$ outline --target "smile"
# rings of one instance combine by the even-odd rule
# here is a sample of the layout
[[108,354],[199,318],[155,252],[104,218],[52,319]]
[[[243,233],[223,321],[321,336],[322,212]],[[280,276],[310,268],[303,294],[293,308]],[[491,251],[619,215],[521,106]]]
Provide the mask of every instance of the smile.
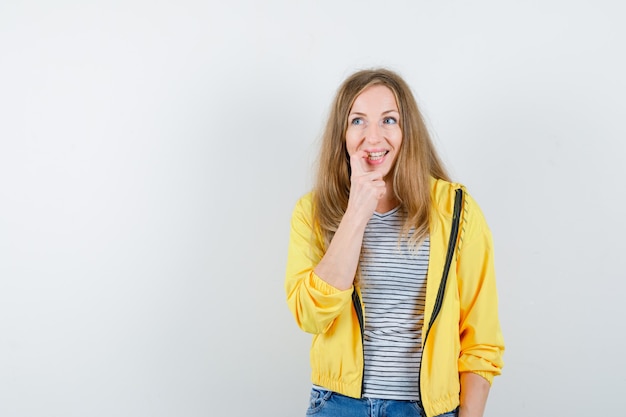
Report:
[[377,152],[374,152],[368,153],[368,159],[372,161],[374,161],[382,159],[389,151],[381,151]]

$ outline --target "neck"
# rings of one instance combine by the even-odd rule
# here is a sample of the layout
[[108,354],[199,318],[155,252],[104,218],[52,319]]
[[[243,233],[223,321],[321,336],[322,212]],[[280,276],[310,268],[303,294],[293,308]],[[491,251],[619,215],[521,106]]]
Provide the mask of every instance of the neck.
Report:
[[387,190],[382,199],[378,200],[378,204],[376,207],[376,212],[381,213],[385,213],[392,209],[396,208],[400,202],[396,199],[396,194],[393,190],[393,180],[391,179],[391,175],[387,175],[383,180],[385,181],[385,187]]
[[385,213],[391,210],[396,207],[399,203],[393,192],[388,186],[387,191],[383,197],[379,200],[376,208],[376,212],[381,213]]

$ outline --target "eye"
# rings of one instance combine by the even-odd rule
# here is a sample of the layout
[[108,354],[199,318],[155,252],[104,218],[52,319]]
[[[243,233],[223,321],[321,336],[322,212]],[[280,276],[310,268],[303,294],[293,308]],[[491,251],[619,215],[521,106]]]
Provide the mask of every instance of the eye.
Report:
[[397,124],[397,119],[393,117],[387,117],[383,119],[383,124],[389,124],[387,125]]
[[364,124],[364,122],[362,118],[358,117],[355,118],[350,121],[351,125],[359,126]]

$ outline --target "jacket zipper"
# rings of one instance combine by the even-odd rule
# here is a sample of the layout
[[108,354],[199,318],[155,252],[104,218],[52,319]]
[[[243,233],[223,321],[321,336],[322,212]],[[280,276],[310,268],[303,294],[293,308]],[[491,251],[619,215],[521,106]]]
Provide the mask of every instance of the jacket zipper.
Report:
[[[359,323],[361,335],[362,348],[363,360],[364,365],[364,321],[363,314],[360,297],[357,292],[356,288],[354,288],[352,296],[352,300],[355,310]],[[359,397],[362,397],[364,389],[364,370],[363,368],[361,379],[361,388]]]
[[[422,352],[422,359],[424,356],[424,352],[428,336],[436,318],[441,310],[448,275],[452,262],[454,256],[454,252],[458,235],[461,209],[463,201],[463,190],[459,188],[455,192],[455,199],[452,226],[448,243],[446,258],[444,269],[433,311],[423,342],[424,348]],[[427,417],[426,413],[423,407],[421,385],[421,375],[422,369],[420,364],[420,371],[418,377],[419,404],[423,417]]]

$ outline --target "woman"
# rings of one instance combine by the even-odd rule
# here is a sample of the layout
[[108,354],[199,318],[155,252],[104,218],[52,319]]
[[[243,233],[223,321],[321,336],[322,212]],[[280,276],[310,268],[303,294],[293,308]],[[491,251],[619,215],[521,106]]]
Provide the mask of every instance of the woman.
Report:
[[409,87],[396,73],[384,69],[359,71],[348,78],[338,90],[323,137],[316,187],[299,201],[293,211],[286,278],[287,302],[300,328],[314,335],[310,354],[313,386],[307,415],[328,416],[482,416],[492,378],[500,374],[504,347],[498,319],[491,235],[480,209],[460,185],[451,183],[431,141]]

